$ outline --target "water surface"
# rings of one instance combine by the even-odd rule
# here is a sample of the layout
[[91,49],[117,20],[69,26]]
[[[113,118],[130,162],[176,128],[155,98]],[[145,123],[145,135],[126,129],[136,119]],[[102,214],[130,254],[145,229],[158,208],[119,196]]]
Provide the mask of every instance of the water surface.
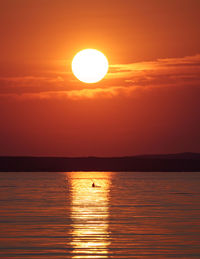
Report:
[[[50,173],[25,173],[0,173],[0,257],[5,259],[10,258],[28,259],[33,258],[99,258],[200,258],[200,173],[163,173],[155,172],[151,173],[137,172],[124,173],[114,172],[82,172]],[[93,182],[100,187],[92,188]]]

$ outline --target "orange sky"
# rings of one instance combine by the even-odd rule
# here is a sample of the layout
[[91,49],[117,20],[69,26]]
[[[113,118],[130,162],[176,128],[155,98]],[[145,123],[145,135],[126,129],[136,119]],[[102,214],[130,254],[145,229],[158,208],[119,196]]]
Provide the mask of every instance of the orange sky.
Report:
[[[86,156],[90,155],[105,156],[116,156],[149,153],[169,153],[189,151],[200,152],[200,106],[199,102],[200,90],[200,36],[199,32],[200,16],[200,0],[140,0],[136,1],[132,0],[95,0],[70,0],[0,0],[0,118],[0,155],[39,155]],[[101,50],[108,57],[110,64],[109,72],[105,79],[97,84],[89,85],[81,83],[71,73],[71,61],[76,52],[85,48],[95,48]]]

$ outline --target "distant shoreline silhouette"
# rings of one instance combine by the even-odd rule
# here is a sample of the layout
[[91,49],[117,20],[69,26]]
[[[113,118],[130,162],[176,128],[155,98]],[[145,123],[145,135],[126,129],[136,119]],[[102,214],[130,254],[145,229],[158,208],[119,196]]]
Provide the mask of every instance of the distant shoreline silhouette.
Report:
[[181,153],[177,154],[155,155],[147,155],[124,157],[80,157],[76,158],[54,157],[11,157],[5,156],[0,157],[0,172],[19,172],[21,171],[26,172],[37,172],[41,171],[45,172],[70,171],[120,171],[124,172],[139,171],[154,172],[152,171],[175,172],[193,172],[200,172],[200,153]]

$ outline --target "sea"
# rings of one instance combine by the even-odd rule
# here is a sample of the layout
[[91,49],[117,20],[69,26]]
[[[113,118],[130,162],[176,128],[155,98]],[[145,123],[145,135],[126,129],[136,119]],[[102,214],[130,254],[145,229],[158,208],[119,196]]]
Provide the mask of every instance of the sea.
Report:
[[[0,172],[0,258],[41,259],[81,258],[85,259],[118,258],[187,258],[200,258],[200,172],[64,172]],[[91,187],[94,182],[95,187]]]

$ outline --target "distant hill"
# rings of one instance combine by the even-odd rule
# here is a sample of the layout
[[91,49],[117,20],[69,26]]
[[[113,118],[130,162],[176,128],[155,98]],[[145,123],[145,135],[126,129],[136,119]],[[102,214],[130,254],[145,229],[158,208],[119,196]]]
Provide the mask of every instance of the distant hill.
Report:
[[150,155],[131,156],[125,157],[80,157],[76,158],[54,157],[0,157],[0,171],[3,172],[15,171],[18,172],[22,171],[27,172],[35,172],[44,171],[48,172],[65,171],[132,171],[155,171],[172,172],[178,171],[176,172],[187,171],[185,172],[193,171],[200,172],[200,153],[180,153],[178,154]]
[[167,154],[151,155],[144,155],[134,156],[139,158],[154,159],[187,159],[187,160],[189,159],[196,160],[200,159],[200,153],[185,152],[183,153],[171,154]]

